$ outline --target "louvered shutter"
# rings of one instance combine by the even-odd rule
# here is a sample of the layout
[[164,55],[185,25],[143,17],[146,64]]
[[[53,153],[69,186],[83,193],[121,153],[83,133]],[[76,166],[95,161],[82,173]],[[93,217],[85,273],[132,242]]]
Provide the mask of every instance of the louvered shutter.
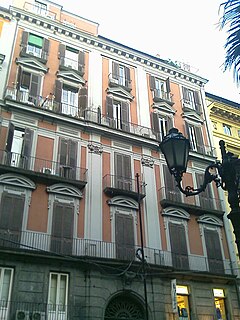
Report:
[[26,169],[30,169],[31,163],[31,157],[30,159],[32,146],[33,136],[33,130],[29,129],[30,128],[25,128],[24,138],[22,150],[22,159],[21,157],[22,164],[21,166]]
[[116,214],[115,219],[115,228],[116,232],[115,236],[116,246],[116,250],[117,258],[125,260],[126,259],[131,261],[134,257],[134,234],[133,221],[133,217],[128,215],[120,214]]
[[11,152],[12,144],[13,140],[14,132],[15,127],[11,121],[9,124],[8,130],[8,134],[6,144],[6,148],[5,148],[7,152]]
[[11,213],[13,205],[13,201],[14,202],[12,197],[11,194],[8,193],[3,191],[1,199],[0,222],[0,229],[9,230],[11,229],[11,220],[12,218]]
[[184,102],[189,102],[189,98],[188,89],[184,87],[182,87],[183,98]]
[[60,43],[59,46],[58,58],[60,59],[60,65],[63,66],[65,65],[65,56],[66,46],[64,44]]
[[21,50],[22,53],[26,53],[26,50],[28,43],[29,32],[24,31],[22,32],[21,45],[22,49]]
[[217,230],[212,230],[205,228],[204,231],[205,242],[207,251],[208,261],[209,267],[209,271],[215,273],[224,273],[224,268],[222,255],[220,243],[220,239]]
[[166,117],[167,127],[167,134],[172,127],[173,129],[173,121],[172,117],[168,116]]
[[59,152],[58,158],[59,156],[59,162],[60,166],[66,165],[67,163],[67,157],[68,147],[68,143],[67,139],[61,138],[59,140],[59,147],[58,154]]
[[60,112],[61,110],[61,105],[62,89],[63,85],[61,81],[57,80],[55,82],[55,103],[56,101],[55,106],[56,110],[54,111]]
[[196,111],[201,112],[201,104],[200,100],[199,93],[198,91],[194,91],[194,99],[195,107]]
[[[213,201],[211,194],[211,188],[210,184],[208,184],[204,192],[202,192],[198,195],[199,197],[200,204],[201,208],[206,210],[215,208],[214,207],[214,205]],[[196,173],[195,175],[196,177],[197,187],[199,187],[203,185],[204,179],[204,174],[202,173]]]
[[122,102],[121,105],[121,118],[122,130],[127,131],[131,130],[130,129],[129,124],[129,104],[126,102]]
[[157,113],[152,112],[151,115],[151,123],[153,131],[156,136],[157,140],[161,141],[159,140],[161,140],[160,137],[160,132],[159,121],[159,117]]
[[125,79],[126,83],[125,86],[129,88],[132,86],[129,84],[131,84],[130,73],[130,69],[127,67],[125,67]]
[[11,221],[12,225],[12,230],[21,232],[22,227],[22,223],[24,208],[25,200],[25,196],[19,196],[13,195],[13,204]]
[[76,179],[76,173],[77,155],[77,142],[72,140],[69,140],[68,143],[68,164],[70,168],[69,171],[70,171],[68,177],[72,179]]
[[18,91],[19,90],[21,85],[22,79],[22,69],[20,65],[18,68],[17,81],[16,87]]
[[41,76],[33,74],[31,76],[30,90],[29,93],[31,101],[31,102],[35,102],[35,105],[38,100],[38,98],[40,94],[40,84]]
[[112,98],[108,96],[106,96],[106,113],[109,123],[110,127],[114,127],[113,114],[113,98]]
[[174,178],[170,173],[168,168],[167,165],[163,165],[164,182],[165,190],[165,195],[167,199],[173,202],[181,202],[181,194],[179,189],[177,188],[176,183]]
[[113,62],[112,65],[112,75],[113,79],[117,79],[118,81],[119,77],[119,64],[118,64],[115,62]]
[[85,59],[85,53],[81,51],[80,51],[78,55],[78,71],[81,72],[82,75],[84,73]]
[[170,81],[169,76],[166,80],[166,90],[168,94],[171,92],[170,85]]
[[150,75],[149,77],[150,83],[150,89],[152,90],[156,89],[155,77],[154,77]]
[[196,136],[197,146],[197,150],[199,153],[204,154],[205,148],[204,150],[204,145],[202,133],[202,129],[201,128],[196,126],[195,128],[194,126],[194,131]]
[[85,112],[87,108],[88,91],[86,87],[82,87],[79,91],[79,116],[84,117],[85,117]]
[[50,42],[49,40],[44,38],[43,47],[43,58],[46,59],[47,59],[47,58],[49,54],[49,50]]
[[169,223],[168,225],[169,229],[169,233],[171,246],[173,265],[175,267],[181,269],[185,269],[185,270],[189,269],[188,256],[185,228],[182,224]]

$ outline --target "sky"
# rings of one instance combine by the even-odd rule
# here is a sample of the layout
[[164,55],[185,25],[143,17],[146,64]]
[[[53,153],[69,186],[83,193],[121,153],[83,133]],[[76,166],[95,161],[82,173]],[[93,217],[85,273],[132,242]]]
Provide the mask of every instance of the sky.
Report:
[[[225,71],[223,66],[225,53],[224,46],[226,38],[226,32],[219,29],[219,22],[222,11],[219,12],[219,6],[225,0],[203,0],[199,1],[193,0],[150,0],[146,1],[132,0],[123,0],[119,1],[109,0],[59,0],[53,1],[63,6],[64,10],[71,12],[93,21],[99,24],[98,34],[102,36],[154,56],[158,55],[163,59],[182,62],[190,65],[192,72],[208,80],[208,82],[205,86],[205,91],[232,101],[240,103],[240,88],[234,83],[232,71]],[[7,0],[0,0],[0,6],[8,6],[11,1]]]

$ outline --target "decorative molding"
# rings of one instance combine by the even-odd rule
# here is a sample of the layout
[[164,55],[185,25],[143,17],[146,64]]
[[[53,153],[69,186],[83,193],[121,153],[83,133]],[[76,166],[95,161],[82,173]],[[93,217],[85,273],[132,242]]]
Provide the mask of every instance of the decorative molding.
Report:
[[142,156],[141,160],[141,164],[144,166],[151,168],[153,168],[154,164],[154,159],[152,157],[148,156]]
[[206,214],[202,216],[198,219],[197,220],[198,223],[207,224],[220,227],[223,227],[223,222],[218,218],[212,215]]
[[60,194],[63,195],[72,197],[79,198],[81,199],[83,196],[81,191],[75,187],[63,184],[54,184],[46,189],[48,193]]
[[59,71],[57,72],[57,76],[58,78],[62,78],[63,80],[67,80],[75,82],[78,84],[80,84],[85,85],[86,81],[87,80],[84,80],[81,76],[74,72],[74,70],[70,71]]
[[31,57],[32,58],[17,58],[16,60],[16,64],[18,64],[24,67],[29,67],[27,68],[35,69],[40,72],[46,73],[48,72],[48,68],[43,64],[36,59]]
[[134,99],[134,96],[129,93],[129,92],[124,89],[120,87],[116,87],[112,88],[108,87],[110,88],[107,88],[107,94],[111,94],[115,97],[119,97],[125,99],[127,99],[131,101]]
[[164,209],[162,213],[163,216],[168,216],[180,219],[189,220],[190,218],[190,214],[184,210],[182,209],[172,207],[168,207]]
[[160,113],[165,112],[168,114],[170,113],[174,115],[176,113],[176,109],[175,111],[167,102],[155,102],[152,106],[152,108],[155,112],[155,110]]
[[15,174],[2,174],[0,177],[0,184],[10,185],[22,188],[28,189],[32,189],[32,190],[36,189],[36,186],[34,182],[27,178],[23,176]]
[[101,143],[90,141],[87,146],[88,146],[89,153],[92,153],[100,155],[103,153],[103,148]]
[[186,120],[188,120],[199,123],[203,124],[202,123],[204,122],[200,115],[193,111],[186,111],[188,112],[184,112],[182,115],[182,118]]
[[115,206],[129,208],[131,209],[138,210],[138,205],[137,201],[134,200],[130,198],[126,197],[117,196],[110,199],[107,202],[109,206]]

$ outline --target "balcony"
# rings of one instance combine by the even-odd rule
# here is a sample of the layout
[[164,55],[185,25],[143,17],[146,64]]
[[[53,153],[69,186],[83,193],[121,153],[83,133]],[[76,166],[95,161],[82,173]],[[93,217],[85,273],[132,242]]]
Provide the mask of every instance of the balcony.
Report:
[[[0,250],[23,251],[24,249],[25,255],[28,251],[32,254],[40,254],[44,253],[53,256],[56,254],[59,256],[63,255],[64,258],[75,256],[76,257],[91,257],[103,259],[116,259],[126,261],[139,261],[136,256],[136,252],[139,247],[138,245],[128,246],[116,243],[110,242],[76,238],[57,238],[45,233],[26,231],[19,232],[19,231],[4,230],[0,229]],[[152,248],[145,247],[144,252],[146,256],[147,263],[163,267],[173,268],[179,270],[187,270],[203,272],[210,272],[222,274],[231,274],[231,268],[229,260],[208,259],[204,256],[189,254],[191,255],[184,255]]]
[[153,101],[156,102],[166,102],[172,106],[175,103],[172,100],[172,96],[170,92],[165,91],[157,89],[154,89],[153,92]]
[[164,208],[171,205],[181,207],[187,209],[190,213],[194,213],[195,215],[199,214],[199,215],[203,214],[207,212],[217,215],[222,215],[224,210],[223,207],[223,200],[221,200],[216,198],[204,197],[204,193],[194,197],[187,197],[182,194],[177,190],[172,190],[166,187],[162,187],[159,191],[159,197],[161,206]]
[[60,57],[60,62],[59,69],[62,70],[73,70],[77,72],[82,76],[84,75],[85,67],[85,66],[81,64],[76,60],[71,59],[66,57]]
[[56,20],[56,13],[52,12],[48,10],[47,11],[47,6],[42,3],[36,4],[31,3],[27,2],[25,2],[24,5],[24,10],[29,11],[38,15],[42,15],[40,16],[45,17],[52,20]]
[[38,59],[41,62],[45,64],[46,64],[48,57],[48,52],[43,49],[30,44],[26,44],[28,45],[22,45],[21,47],[20,56],[25,57],[34,57]]
[[[81,309],[82,309],[79,305],[70,303],[65,305],[61,304],[47,304],[40,301],[29,302],[21,301],[16,301],[0,300],[0,319],[3,320],[14,319],[19,320],[17,319],[30,320],[30,319],[37,320],[42,320],[46,319],[51,320],[56,320],[79,319],[81,316]],[[28,292],[25,296],[25,300],[33,300],[32,295]]]
[[[130,197],[136,200],[138,199],[137,184],[137,183],[136,179],[132,179],[125,177],[114,175],[107,175],[103,177],[103,188],[105,193],[111,196],[123,195],[126,196]],[[143,182],[139,182],[140,196],[141,200],[142,199],[146,196],[145,189],[145,185]]]
[[132,89],[132,82],[131,80],[124,77],[120,76],[119,75],[110,73],[108,76],[109,86],[112,87],[122,87],[126,90],[130,92]]
[[192,142],[191,140],[190,143],[190,152],[197,153],[203,155],[215,157],[216,155],[216,149],[213,147],[206,145],[197,145],[197,144]]
[[40,181],[47,184],[61,182],[68,182],[80,188],[84,188],[87,182],[87,169],[78,167],[72,167],[67,165],[63,165],[58,162],[47,160],[29,156],[28,157],[21,154],[16,153],[12,152],[8,152],[4,150],[0,150],[0,173],[10,172],[21,173],[33,180]]

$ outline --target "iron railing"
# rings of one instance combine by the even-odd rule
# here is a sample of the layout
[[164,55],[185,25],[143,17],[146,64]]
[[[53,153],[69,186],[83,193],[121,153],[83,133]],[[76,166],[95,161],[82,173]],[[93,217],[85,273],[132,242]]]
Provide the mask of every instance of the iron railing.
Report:
[[[59,255],[65,257],[69,256],[84,257],[88,257],[134,261],[139,261],[136,255],[139,246],[134,245],[128,246],[112,242],[99,241],[95,240],[83,239],[74,237],[70,238],[59,238],[45,233],[28,231],[13,231],[0,229],[0,249],[23,250],[38,253],[48,253],[52,255]],[[169,267],[173,267],[180,270],[189,270],[196,271],[221,273],[232,274],[230,261],[225,259],[221,260],[213,259],[209,260],[205,256],[191,254],[185,255],[157,249],[145,247],[144,252],[148,263],[160,266]]]
[[78,60],[71,59],[66,57],[60,57],[60,66],[63,67],[70,69],[76,70],[78,71],[82,74],[84,74],[84,65],[80,64],[78,61]]
[[21,55],[28,55],[36,57],[46,61],[48,57],[48,52],[46,51],[42,48],[38,48],[33,45],[29,44],[25,45],[21,45]]
[[114,86],[118,85],[121,86],[126,87],[124,88],[130,89],[132,88],[131,84],[132,80],[128,79],[125,77],[121,76],[117,74],[110,73],[108,76],[109,78],[109,84],[110,84]]
[[201,207],[202,209],[211,210],[223,211],[223,200],[211,197],[204,197],[202,194],[195,197],[187,197],[181,194],[181,192],[176,189],[177,190],[173,190],[167,187],[163,187],[159,189],[159,197],[160,201],[165,200],[167,200],[173,203],[177,204],[181,204],[192,205],[197,207]]
[[[104,189],[109,188],[123,190],[127,192],[132,192],[136,193],[138,192],[137,187],[137,180],[122,176],[108,174],[103,177],[103,185]],[[140,182],[139,189],[140,194],[146,194],[145,191],[145,184],[142,182]]]
[[30,156],[26,156],[13,152],[8,152],[4,150],[0,150],[0,163],[1,165],[13,167],[32,171],[36,173],[40,173],[44,175],[57,176],[62,177],[67,179],[76,180],[84,182],[87,182],[87,169],[75,166],[65,165],[61,164],[58,162],[50,160],[42,159]]

